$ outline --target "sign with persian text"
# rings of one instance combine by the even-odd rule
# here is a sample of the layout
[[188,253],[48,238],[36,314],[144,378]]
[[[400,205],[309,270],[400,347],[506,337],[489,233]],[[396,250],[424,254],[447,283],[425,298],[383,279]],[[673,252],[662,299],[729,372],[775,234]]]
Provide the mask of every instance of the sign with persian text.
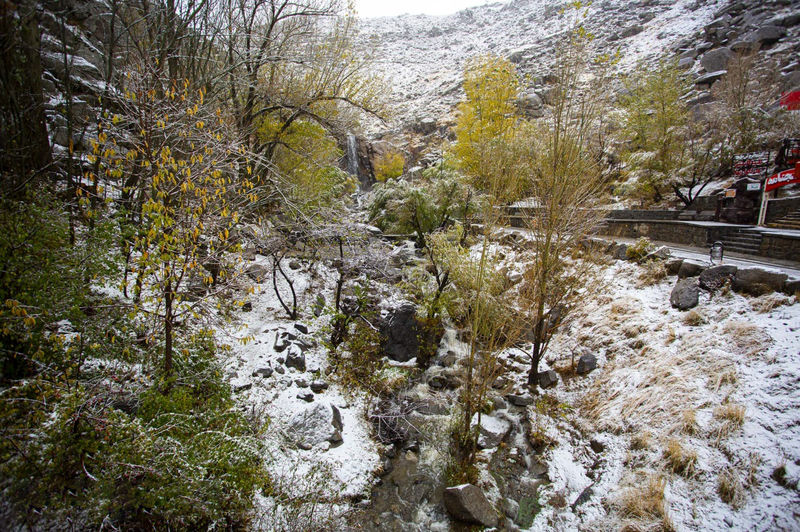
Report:
[[766,171],[769,164],[770,152],[766,151],[762,152],[754,152],[736,155],[734,157],[733,170],[734,176],[738,178],[749,177],[762,177]]
[[765,191],[769,191],[794,183],[800,183],[800,163],[795,168],[783,171],[768,177],[765,184]]

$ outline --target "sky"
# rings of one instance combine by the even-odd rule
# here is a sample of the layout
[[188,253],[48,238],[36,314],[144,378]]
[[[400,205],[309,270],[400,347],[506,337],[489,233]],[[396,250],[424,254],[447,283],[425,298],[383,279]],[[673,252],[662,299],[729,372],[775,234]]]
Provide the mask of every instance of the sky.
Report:
[[368,17],[391,16],[403,14],[412,14],[445,15],[454,13],[465,8],[494,2],[485,0],[363,0],[355,0],[356,8],[360,17]]

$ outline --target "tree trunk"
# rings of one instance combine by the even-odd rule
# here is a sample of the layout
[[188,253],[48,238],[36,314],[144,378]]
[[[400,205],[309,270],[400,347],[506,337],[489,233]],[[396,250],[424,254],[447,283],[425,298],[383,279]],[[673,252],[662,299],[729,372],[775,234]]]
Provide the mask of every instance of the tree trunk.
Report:
[[164,356],[164,371],[167,376],[171,373],[173,365],[173,306],[174,294],[171,281],[168,281],[165,287],[164,292],[165,307],[164,318],[165,349]]

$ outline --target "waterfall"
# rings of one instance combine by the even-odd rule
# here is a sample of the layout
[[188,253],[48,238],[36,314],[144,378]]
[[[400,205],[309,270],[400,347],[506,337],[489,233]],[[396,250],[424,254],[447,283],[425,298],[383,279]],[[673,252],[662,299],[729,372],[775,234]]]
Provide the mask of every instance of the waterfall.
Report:
[[346,163],[347,172],[354,176],[358,176],[358,164],[357,143],[355,135],[348,133],[347,136],[347,144]]

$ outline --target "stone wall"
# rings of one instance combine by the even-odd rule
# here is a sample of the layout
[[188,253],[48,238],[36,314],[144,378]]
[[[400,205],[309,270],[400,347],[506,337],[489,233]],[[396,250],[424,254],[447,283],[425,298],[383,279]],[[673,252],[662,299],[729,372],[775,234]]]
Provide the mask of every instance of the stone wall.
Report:
[[670,221],[654,221],[606,220],[605,226],[600,230],[601,234],[612,236],[631,238],[647,237],[652,240],[657,240],[700,247],[705,247],[720,239],[723,234],[734,229],[730,227],[698,224],[694,224],[690,222]]
[[796,261],[800,261],[800,235],[794,236],[783,233],[779,233],[763,232],[760,253],[760,254],[767,257]]

